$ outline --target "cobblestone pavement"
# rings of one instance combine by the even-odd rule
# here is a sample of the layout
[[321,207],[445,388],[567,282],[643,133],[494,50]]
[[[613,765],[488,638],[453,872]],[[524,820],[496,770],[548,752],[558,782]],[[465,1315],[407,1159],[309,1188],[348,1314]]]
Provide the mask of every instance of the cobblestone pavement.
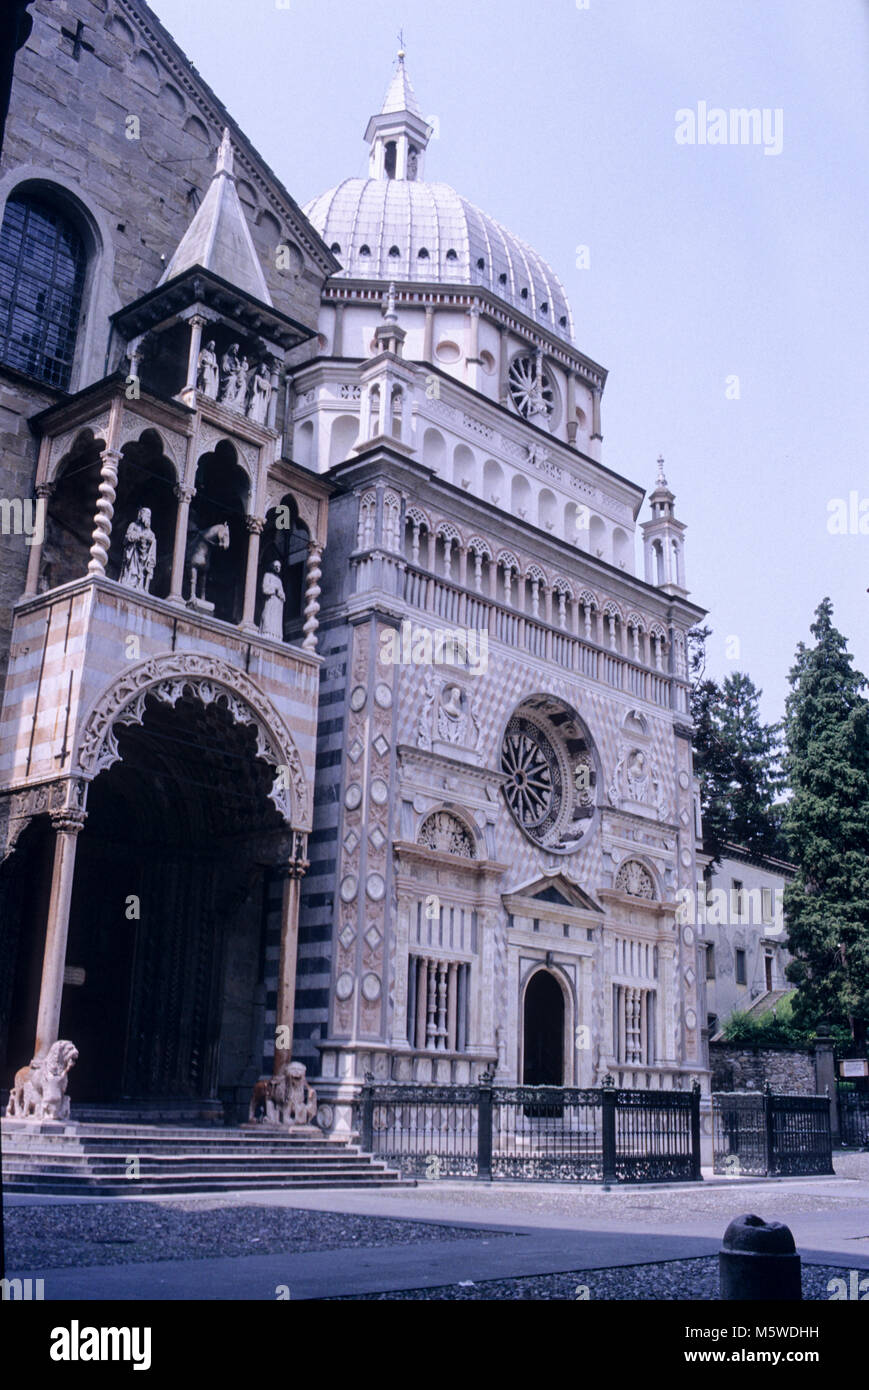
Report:
[[7,1268],[66,1268],[163,1260],[189,1260],[262,1254],[292,1255],[315,1251],[383,1247],[453,1239],[498,1238],[498,1233],[425,1222],[236,1202],[230,1197],[155,1203],[101,1202],[31,1206],[7,1206],[5,1216]]
[[[589,1270],[473,1283],[469,1281],[433,1288],[407,1289],[378,1294],[348,1295],[320,1301],[356,1301],[557,1300],[681,1301],[686,1300],[718,1300],[719,1274],[717,1256],[597,1270]],[[828,1301],[831,1296],[827,1283],[834,1277],[843,1278],[848,1285],[848,1271],[834,1266],[815,1265],[802,1268],[803,1300]]]

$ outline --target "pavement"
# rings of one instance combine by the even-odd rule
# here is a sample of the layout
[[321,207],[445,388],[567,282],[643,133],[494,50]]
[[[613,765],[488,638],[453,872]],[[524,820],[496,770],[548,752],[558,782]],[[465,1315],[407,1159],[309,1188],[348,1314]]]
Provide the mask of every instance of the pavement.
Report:
[[[701,1184],[621,1187],[608,1191],[564,1184],[433,1182],[406,1189],[280,1191],[233,1194],[228,1200],[233,1206],[288,1207],[428,1222],[487,1231],[485,1236],[394,1246],[182,1260],[171,1259],[131,1264],[14,1271],[23,1278],[44,1278],[47,1299],[58,1300],[276,1300],[278,1289],[294,1300],[452,1285],[460,1280],[480,1281],[704,1257],[718,1252],[725,1227],[734,1216],[750,1212],[788,1224],[804,1262],[869,1270],[869,1161],[842,1163],[835,1178],[723,1180]],[[7,1205],[55,1205],[71,1199],[10,1195]]]

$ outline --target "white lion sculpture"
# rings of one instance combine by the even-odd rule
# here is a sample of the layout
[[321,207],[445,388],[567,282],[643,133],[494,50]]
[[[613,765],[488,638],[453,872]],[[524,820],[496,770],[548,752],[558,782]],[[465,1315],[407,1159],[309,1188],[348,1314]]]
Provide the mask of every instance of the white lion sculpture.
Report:
[[79,1053],[74,1044],[67,1040],[58,1040],[53,1044],[44,1058],[35,1058],[31,1063],[16,1072],[6,1112],[7,1117],[18,1119],[47,1120],[63,1120],[69,1117],[70,1102],[66,1093],[68,1074],[78,1059]]

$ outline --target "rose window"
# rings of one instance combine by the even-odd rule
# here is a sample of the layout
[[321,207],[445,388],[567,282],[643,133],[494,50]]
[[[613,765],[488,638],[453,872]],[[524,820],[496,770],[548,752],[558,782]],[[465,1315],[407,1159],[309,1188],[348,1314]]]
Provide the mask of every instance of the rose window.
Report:
[[555,406],[555,393],[552,381],[545,369],[540,370],[534,356],[526,355],[515,357],[509,367],[508,384],[511,400],[518,413],[526,419],[544,417],[548,419],[552,414]]
[[505,775],[504,794],[512,816],[525,834],[537,844],[557,852],[567,852],[576,848],[588,827],[594,811],[594,786],[596,779],[590,751],[577,722],[571,723],[560,710],[531,702],[516,713],[508,723],[502,744],[501,769]]

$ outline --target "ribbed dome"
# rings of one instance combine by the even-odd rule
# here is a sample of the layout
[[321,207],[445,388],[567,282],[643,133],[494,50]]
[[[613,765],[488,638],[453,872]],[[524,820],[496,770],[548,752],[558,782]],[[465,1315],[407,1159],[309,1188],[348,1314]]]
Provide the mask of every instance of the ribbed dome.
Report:
[[423,281],[485,288],[560,337],[572,341],[574,324],[563,287],[553,271],[534,250],[444,183],[408,178],[348,179],[309,203],[303,210],[343,266],[337,277],[393,281]]

